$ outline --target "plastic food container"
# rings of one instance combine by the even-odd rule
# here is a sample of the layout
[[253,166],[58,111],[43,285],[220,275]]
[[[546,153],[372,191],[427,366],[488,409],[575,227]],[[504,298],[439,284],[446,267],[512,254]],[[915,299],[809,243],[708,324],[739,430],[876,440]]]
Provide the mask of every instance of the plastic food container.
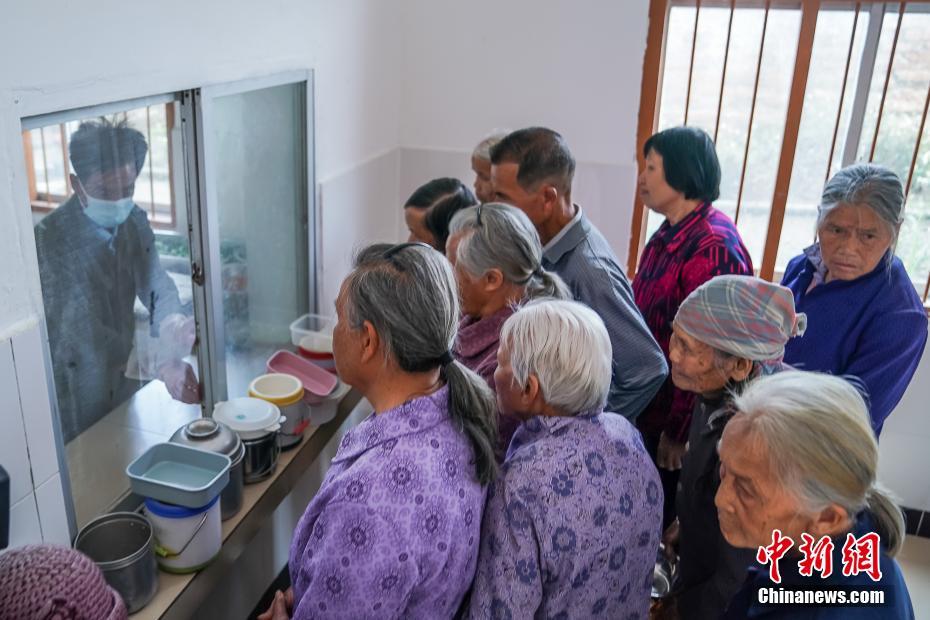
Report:
[[295,347],[299,347],[303,338],[309,336],[316,336],[321,338],[317,341],[322,345],[321,353],[327,353],[332,354],[332,334],[337,320],[333,317],[315,314],[305,314],[293,322],[290,326],[291,339],[292,343]]
[[137,612],[150,602],[158,590],[157,565],[152,547],[153,539],[153,527],[145,517],[133,512],[117,512],[103,515],[93,520],[80,530],[74,542],[74,548],[91,558],[101,570],[107,583],[117,591],[123,600],[130,614]]
[[312,362],[321,368],[334,375],[337,373],[334,356],[332,349],[332,336],[324,334],[311,334],[301,338],[297,346],[300,356]]
[[153,446],[131,463],[126,470],[132,490],[140,496],[191,508],[201,507],[218,497],[228,482],[231,462],[228,456],[175,443],[160,443]]
[[[285,449],[296,446],[302,439],[304,430],[309,423],[307,404],[303,401],[305,392],[301,380],[291,374],[277,373],[272,373],[258,377],[252,381],[249,387],[249,396],[266,401],[278,407],[285,420],[282,424],[278,437],[278,444],[280,448]],[[268,363],[269,367],[277,355],[276,353]]]
[[222,543],[221,513],[218,495],[206,505],[196,508],[188,508],[165,503],[150,499],[145,499],[145,512],[152,524],[154,532],[157,561],[162,570],[173,573],[187,573],[199,570],[211,562],[219,553]]
[[320,402],[335,391],[339,383],[338,378],[332,374],[327,372],[318,365],[288,351],[281,350],[273,354],[266,364],[270,373],[283,373],[297,378],[301,383],[304,389],[304,401],[310,404],[315,404]]
[[178,429],[171,437],[171,442],[185,445],[226,455],[231,459],[229,482],[221,493],[221,516],[224,521],[236,514],[242,506],[244,478],[243,476],[245,447],[238,434],[226,425],[212,418],[199,418]]

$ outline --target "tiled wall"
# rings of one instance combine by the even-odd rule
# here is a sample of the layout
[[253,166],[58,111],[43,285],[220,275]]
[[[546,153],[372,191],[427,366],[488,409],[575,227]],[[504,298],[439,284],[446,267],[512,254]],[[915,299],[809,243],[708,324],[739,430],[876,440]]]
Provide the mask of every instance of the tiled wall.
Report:
[[0,342],[0,462],[11,477],[11,519],[10,546],[33,543],[45,542],[70,545],[70,538],[53,432],[48,388],[43,360],[39,325],[34,323],[11,338]]

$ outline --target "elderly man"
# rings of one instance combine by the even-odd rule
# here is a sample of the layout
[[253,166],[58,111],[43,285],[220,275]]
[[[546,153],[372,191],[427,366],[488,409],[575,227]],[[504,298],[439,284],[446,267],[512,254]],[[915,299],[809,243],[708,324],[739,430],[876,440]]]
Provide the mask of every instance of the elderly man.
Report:
[[[900,567],[893,559],[904,539],[904,520],[899,508],[877,480],[878,447],[865,403],[856,389],[842,378],[815,373],[794,371],[761,378],[734,399],[735,414],[722,435],[719,449],[721,483],[715,499],[722,534],[730,545],[753,551],[762,564],[751,567],[743,587],[728,605],[726,618],[855,619],[859,618],[906,619],[916,617]],[[779,605],[781,601],[809,595],[805,590],[871,592],[881,595],[881,605]],[[804,563],[804,549],[824,564]],[[776,531],[785,543],[792,542],[786,548],[773,543]]]
[[676,604],[681,618],[715,618],[721,615],[733,594],[738,590],[753,559],[752,551],[730,547],[720,533],[714,499],[719,484],[717,446],[721,435],[732,414],[732,400],[753,378],[781,371],[785,346],[791,337],[803,333],[807,317],[795,313],[790,289],[750,276],[725,275],[713,278],[693,291],[682,303],[673,322],[670,343],[671,374],[675,387],[697,395],[676,500],[678,522],[671,525],[665,537],[670,551],[678,543],[680,557],[671,596],[665,604]]
[[491,174],[496,200],[513,205],[525,212],[536,228],[543,244],[545,266],[559,274],[569,287],[576,299],[588,305],[598,313],[607,327],[612,347],[612,380],[606,408],[633,420],[644,410],[666,378],[668,367],[663,353],[650,331],[634,301],[631,285],[606,239],[584,216],[580,207],[572,203],[571,192],[575,161],[562,137],[551,129],[535,127],[512,132],[491,150]]
[[499,410],[525,420],[513,437],[500,479],[492,485],[484,517],[478,566],[468,613],[472,618],[605,617],[646,618],[662,515],[662,494],[657,473],[636,429],[621,416],[603,410],[610,382],[611,344],[603,322],[589,307],[571,301],[543,301],[530,303],[507,320],[501,334],[495,378]]

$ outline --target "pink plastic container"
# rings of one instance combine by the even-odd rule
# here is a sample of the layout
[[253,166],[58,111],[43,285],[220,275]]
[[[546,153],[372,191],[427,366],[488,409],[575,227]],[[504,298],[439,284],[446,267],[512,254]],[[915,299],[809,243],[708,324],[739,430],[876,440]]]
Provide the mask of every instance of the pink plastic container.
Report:
[[269,372],[286,374],[296,377],[302,384],[304,388],[304,401],[308,404],[317,404],[334,391],[338,383],[337,377],[309,361],[289,351],[281,350],[273,354],[267,362],[267,368]]

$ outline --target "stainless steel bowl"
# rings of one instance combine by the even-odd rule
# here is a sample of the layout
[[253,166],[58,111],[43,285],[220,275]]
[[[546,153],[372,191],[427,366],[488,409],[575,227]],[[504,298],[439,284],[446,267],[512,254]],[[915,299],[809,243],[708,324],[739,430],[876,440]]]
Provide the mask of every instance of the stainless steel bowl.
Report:
[[114,588],[123,599],[130,615],[141,609],[154,597],[158,586],[157,567],[153,547],[153,530],[149,521],[142,515],[131,512],[117,512],[104,515],[95,519],[82,528],[74,542],[74,548],[91,558],[100,567],[108,584]]

